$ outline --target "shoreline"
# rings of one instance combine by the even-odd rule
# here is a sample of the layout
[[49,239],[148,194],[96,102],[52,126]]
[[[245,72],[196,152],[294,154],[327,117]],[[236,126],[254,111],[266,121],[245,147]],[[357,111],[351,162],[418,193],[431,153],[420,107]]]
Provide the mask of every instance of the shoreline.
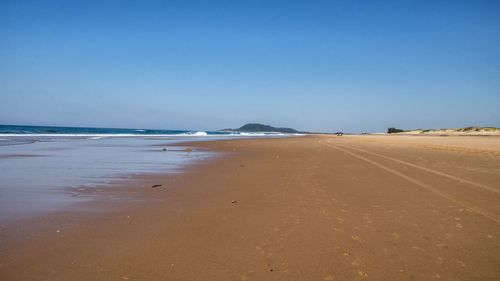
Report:
[[[19,225],[18,232],[1,228],[2,253],[0,275],[7,279],[74,280],[279,280],[299,279],[318,280],[375,279],[431,279],[438,274],[444,279],[468,280],[472,279],[495,280],[500,274],[495,266],[500,261],[499,250],[500,226],[475,213],[460,211],[463,207],[400,179],[388,177],[382,170],[336,148],[352,147],[386,155],[388,151],[401,161],[408,161],[496,188],[500,175],[493,172],[500,167],[498,143],[490,144],[474,138],[467,142],[464,149],[447,149],[455,145],[452,138],[429,144],[419,138],[416,144],[387,138],[381,141],[359,136],[304,136],[294,138],[225,140],[185,143],[179,145],[212,150],[222,156],[201,161],[180,174],[144,175],[108,191],[124,194],[128,192],[143,198],[137,202],[101,201],[82,206],[88,211],[102,208],[108,212],[80,213],[75,209],[35,219],[27,226]],[[482,208],[496,217],[500,216],[497,195],[471,188],[454,180],[432,177],[416,169],[408,170],[364,153],[362,157],[421,181],[469,206],[469,200],[483,200]],[[163,183],[165,188],[157,190],[149,186]],[[444,167],[440,161],[452,161]],[[484,170],[467,170],[469,166]],[[488,245],[489,253],[480,249]],[[361,153],[350,148],[351,153]]]
[[[39,221],[44,221],[53,217],[67,216],[65,214],[73,214],[80,218],[94,219],[100,216],[112,213],[118,213],[137,208],[144,208],[144,201],[151,201],[148,203],[154,203],[158,200],[151,200],[150,192],[157,192],[166,191],[166,187],[165,182],[175,182],[177,179],[186,176],[183,174],[192,172],[201,166],[218,159],[221,156],[215,154],[210,156],[195,160],[188,163],[183,163],[181,168],[177,171],[167,170],[160,171],[125,174],[119,179],[115,179],[109,182],[85,187],[75,186],[59,187],[55,189],[58,194],[77,198],[77,200],[68,203],[64,206],[51,211],[45,211],[40,214],[24,215],[0,223],[0,228],[5,229],[13,225],[30,225]],[[153,145],[157,147],[184,148],[189,147],[193,148],[198,144],[206,141],[189,141],[187,142],[181,142]],[[152,187],[162,181],[162,186],[158,187]],[[29,157],[24,155],[11,155],[17,157]],[[204,152],[213,152],[204,149]],[[183,149],[175,151],[185,151]]]
[[[182,145],[183,139],[147,139],[139,138],[78,139],[52,139],[31,144],[0,146],[0,180],[2,184],[0,191],[0,224],[10,220],[38,215],[46,211],[51,212],[83,200],[89,200],[99,193],[108,194],[107,187],[114,185],[119,185],[138,174],[161,173],[178,173],[186,164],[214,156],[208,151],[186,151]],[[196,138],[202,142],[206,137]]]
[[[73,232],[78,232],[78,225],[92,223],[114,216],[122,217],[124,213],[136,212],[158,208],[162,203],[175,204],[176,200],[176,193],[184,187],[191,176],[195,175],[209,165],[214,165],[228,157],[236,151],[216,149],[210,145],[226,141],[252,140],[252,138],[240,138],[236,139],[196,140],[181,141],[163,144],[154,144],[153,147],[161,147],[180,148],[182,152],[187,148],[191,149],[189,153],[198,151],[212,153],[213,155],[182,164],[182,169],[177,172],[169,171],[146,172],[138,174],[128,174],[123,178],[104,184],[88,187],[81,191],[78,186],[57,188],[60,194],[73,195],[77,192],[76,197],[91,197],[91,199],[67,203],[65,207],[50,211],[37,215],[24,216],[0,223],[0,241],[4,242],[21,244],[25,242],[27,236],[19,235],[27,232],[33,236],[51,239],[54,231],[59,235],[62,229],[67,229]],[[281,139],[285,137],[272,137],[263,139]],[[159,183],[162,186],[156,187]]]

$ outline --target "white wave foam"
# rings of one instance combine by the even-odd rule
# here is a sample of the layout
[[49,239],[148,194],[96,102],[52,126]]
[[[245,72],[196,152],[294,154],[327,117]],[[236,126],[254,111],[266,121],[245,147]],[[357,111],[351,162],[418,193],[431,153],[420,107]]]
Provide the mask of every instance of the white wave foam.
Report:
[[237,135],[246,136],[264,136],[267,134],[263,133],[256,133],[244,132],[240,132],[242,133],[238,133]]
[[125,137],[169,137],[202,136],[218,136],[216,135],[210,135],[206,132],[193,132],[195,133],[172,134],[0,134],[0,137],[16,138],[31,137],[52,137],[69,138],[67,137],[74,138],[72,137],[79,138],[102,138]]
[[206,136],[209,134],[206,132],[199,131],[190,135],[194,136]]
[[178,134],[0,134],[0,137],[5,138],[5,137],[10,138],[37,137],[70,138],[86,138],[97,139],[102,138],[125,137],[222,137],[255,136],[283,136],[302,135],[300,134],[269,133],[255,132],[233,132],[225,134],[215,134],[211,135],[204,131],[199,131],[195,132],[191,132]]
[[[200,131],[196,131],[198,132],[191,132],[178,134],[168,135],[169,136],[217,136],[215,135],[208,135],[208,133],[206,132]],[[154,136],[156,136],[155,134]]]
[[[143,134],[144,135],[138,134],[0,134],[0,137],[121,137],[142,136],[147,136],[149,135]],[[167,136],[172,136],[170,135],[164,135]]]

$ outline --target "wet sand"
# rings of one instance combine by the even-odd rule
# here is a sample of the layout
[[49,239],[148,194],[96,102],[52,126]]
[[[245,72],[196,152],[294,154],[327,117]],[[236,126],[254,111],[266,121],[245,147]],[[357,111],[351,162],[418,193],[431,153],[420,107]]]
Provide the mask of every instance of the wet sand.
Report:
[[193,167],[186,173],[178,175],[149,175],[107,191],[131,197],[131,201],[109,200],[94,201],[77,209],[52,214],[18,224],[3,226],[0,233],[0,280],[500,280],[500,137],[309,136],[295,138],[216,141],[190,145],[221,152],[223,156]]

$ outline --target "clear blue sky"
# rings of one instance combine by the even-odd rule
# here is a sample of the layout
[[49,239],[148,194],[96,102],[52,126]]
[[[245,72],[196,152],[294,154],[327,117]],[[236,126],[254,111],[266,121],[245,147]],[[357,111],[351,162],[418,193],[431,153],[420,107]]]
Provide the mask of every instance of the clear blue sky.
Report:
[[62,125],[206,130],[238,126],[247,122],[257,122],[306,130],[337,131],[383,131],[390,126],[405,128],[432,128],[477,125],[500,126],[500,1],[494,1],[227,1],[32,1],[0,0],[0,124]]

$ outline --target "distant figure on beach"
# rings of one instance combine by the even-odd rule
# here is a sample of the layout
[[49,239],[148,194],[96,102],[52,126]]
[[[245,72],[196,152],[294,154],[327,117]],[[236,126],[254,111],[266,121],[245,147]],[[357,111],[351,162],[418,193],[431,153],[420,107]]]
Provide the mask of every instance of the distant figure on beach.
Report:
[[339,136],[343,136],[343,132],[336,132],[336,135]]

